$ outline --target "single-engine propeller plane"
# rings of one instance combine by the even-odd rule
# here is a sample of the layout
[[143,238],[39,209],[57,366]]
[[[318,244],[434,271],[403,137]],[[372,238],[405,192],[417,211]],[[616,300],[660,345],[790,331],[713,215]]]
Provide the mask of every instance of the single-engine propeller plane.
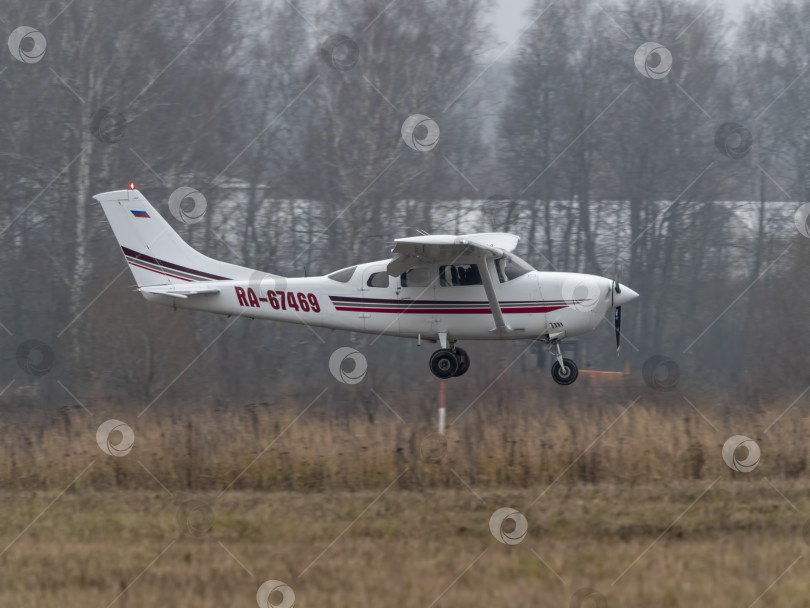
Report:
[[287,278],[209,258],[189,246],[133,185],[128,189],[99,194],[94,197],[102,206],[140,291],[147,300],[174,307],[351,331],[403,337],[440,344],[429,360],[432,373],[442,379],[463,375],[470,367],[470,357],[456,342],[463,340],[539,340],[545,342],[556,359],[550,373],[559,385],[574,383],[579,371],[573,360],[561,356],[560,341],[582,335],[594,330],[610,307],[615,309],[615,332],[618,352],[621,336],[621,307],[639,295],[616,280],[585,274],[537,271],[513,253],[520,237],[503,232],[460,235],[425,235],[395,240],[391,259],[355,265],[318,277]]

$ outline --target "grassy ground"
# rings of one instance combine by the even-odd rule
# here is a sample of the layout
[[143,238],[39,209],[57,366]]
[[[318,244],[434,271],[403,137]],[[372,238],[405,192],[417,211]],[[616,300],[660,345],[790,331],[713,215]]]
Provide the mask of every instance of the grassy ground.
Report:
[[[810,513],[810,484],[797,482],[772,484],[764,478],[720,479],[632,486],[607,484],[471,491],[459,481],[451,488],[418,492],[393,485],[386,491],[312,493],[236,491],[169,495],[168,491],[76,490],[58,497],[54,492],[19,492],[3,494],[0,543],[7,547],[0,558],[0,605],[21,607],[60,606],[255,606],[257,588],[267,579],[282,580],[294,590],[296,606],[567,606],[578,589],[592,588],[604,595],[609,606],[794,606],[810,606],[810,535],[802,532]],[[526,539],[514,546],[498,543],[489,531],[490,514],[503,505],[518,508],[530,523]],[[581,606],[600,606],[592,597]]]
[[[446,442],[432,435],[433,405],[390,401],[390,410],[375,397],[354,411],[305,402],[212,409],[169,406],[138,418],[136,409],[112,409],[94,401],[91,415],[77,407],[10,407],[4,411],[0,448],[0,607],[255,606],[259,585],[270,579],[283,581],[295,592],[295,606],[507,606],[810,607],[810,483],[806,475],[810,424],[796,395],[768,396],[768,404],[696,392],[690,396],[586,391],[573,401],[516,392],[512,386],[449,412]],[[725,440],[740,433],[753,438],[761,449],[760,465],[751,473],[732,472],[720,455]],[[514,546],[499,543],[488,528],[491,514],[501,507],[514,507],[528,518],[528,537]],[[122,458],[104,454],[95,440],[98,426],[109,417],[127,422],[133,428],[135,446]],[[283,596],[275,591],[268,605],[278,606]]]

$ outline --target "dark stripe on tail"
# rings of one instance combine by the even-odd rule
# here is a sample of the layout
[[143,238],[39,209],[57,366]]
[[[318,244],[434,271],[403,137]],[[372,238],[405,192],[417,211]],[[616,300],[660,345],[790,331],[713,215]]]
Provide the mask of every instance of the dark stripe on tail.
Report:
[[135,251],[126,247],[122,246],[123,253],[130,258],[165,269],[169,269],[183,273],[196,278],[201,278],[211,280],[231,280],[231,279],[197,270],[192,269],[179,265],[152,257]]

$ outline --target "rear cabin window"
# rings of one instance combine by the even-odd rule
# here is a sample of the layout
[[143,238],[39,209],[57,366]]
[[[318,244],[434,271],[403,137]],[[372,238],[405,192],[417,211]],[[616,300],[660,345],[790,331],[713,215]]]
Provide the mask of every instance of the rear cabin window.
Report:
[[357,267],[358,266],[353,266],[348,268],[342,269],[327,275],[332,280],[343,283],[346,283],[350,281]]
[[367,281],[367,285],[370,287],[381,288],[385,288],[389,286],[389,276],[387,272],[377,272],[370,275]]
[[467,286],[482,285],[482,281],[480,273],[476,264],[463,264],[461,265],[448,265],[440,266],[439,271],[439,281],[441,286]]

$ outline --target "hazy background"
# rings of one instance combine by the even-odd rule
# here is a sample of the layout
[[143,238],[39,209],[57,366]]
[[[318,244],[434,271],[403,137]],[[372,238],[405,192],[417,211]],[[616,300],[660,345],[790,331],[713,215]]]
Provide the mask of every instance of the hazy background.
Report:
[[[661,0],[444,0],[179,0],[175,2],[87,0],[4,0],[0,10],[0,206],[0,420],[0,606],[253,606],[266,582],[283,581],[303,605],[400,606],[810,606],[804,558],[810,555],[807,269],[810,258],[810,0],[744,3]],[[209,256],[289,276],[314,275],[388,256],[393,239],[425,232],[510,231],[521,236],[518,253],[538,268],[615,275],[642,295],[623,309],[625,341],[617,358],[611,317],[590,335],[563,347],[581,366],[580,380],[566,388],[553,383],[539,344],[524,342],[463,343],[473,357],[469,374],[440,383],[427,369],[432,344],[187,312],[153,305],[142,299],[93,193],[126,188],[133,181],[186,240]],[[344,385],[328,371],[332,352],[348,345],[364,354],[369,368],[361,383]],[[206,200],[200,222],[173,217],[167,201],[181,187],[196,189]],[[418,113],[437,123],[439,140],[417,150],[431,133],[423,126],[404,139],[402,123]],[[527,536],[507,545],[504,506],[525,517]],[[435,434],[438,387],[446,388],[447,434]]]
[[[806,266],[810,243],[796,228],[793,215],[810,193],[810,83],[806,74],[810,2],[716,3],[676,1],[465,2],[331,2],[183,1],[167,6],[144,2],[6,2],[0,16],[9,36],[19,25],[37,29],[48,43],[43,55],[26,38],[16,46],[32,57],[0,52],[0,175],[2,291],[0,295],[0,346],[7,362],[0,374],[4,386],[16,380],[7,397],[23,392],[69,403],[96,397],[145,404],[160,399],[226,404],[313,394],[329,381],[328,358],[337,346],[354,345],[371,361],[363,391],[385,387],[394,393],[433,379],[426,366],[430,345],[277,324],[225,319],[149,305],[139,297],[94,194],[135,184],[191,244],[212,257],[290,276],[321,274],[352,263],[387,257],[394,238],[426,232],[504,230],[521,235],[518,253],[538,268],[621,276],[642,298],[625,307],[622,358],[616,358],[610,317],[594,333],[567,347],[583,369],[629,369],[639,379],[642,363],[654,355],[670,356],[680,368],[681,380],[729,390],[798,393],[807,379]],[[483,388],[517,359],[500,382],[533,382],[539,391],[557,391],[535,350],[522,343],[469,343],[475,374],[455,382]],[[188,225],[170,216],[166,200],[181,185],[198,189],[208,201],[204,221]],[[399,129],[413,113],[429,116],[441,128],[437,146],[424,153],[407,146]],[[654,41],[671,52],[672,69],[661,78],[647,77],[633,62],[638,47]],[[41,341],[54,361],[32,371],[26,362],[43,349],[18,348],[29,340]]]

